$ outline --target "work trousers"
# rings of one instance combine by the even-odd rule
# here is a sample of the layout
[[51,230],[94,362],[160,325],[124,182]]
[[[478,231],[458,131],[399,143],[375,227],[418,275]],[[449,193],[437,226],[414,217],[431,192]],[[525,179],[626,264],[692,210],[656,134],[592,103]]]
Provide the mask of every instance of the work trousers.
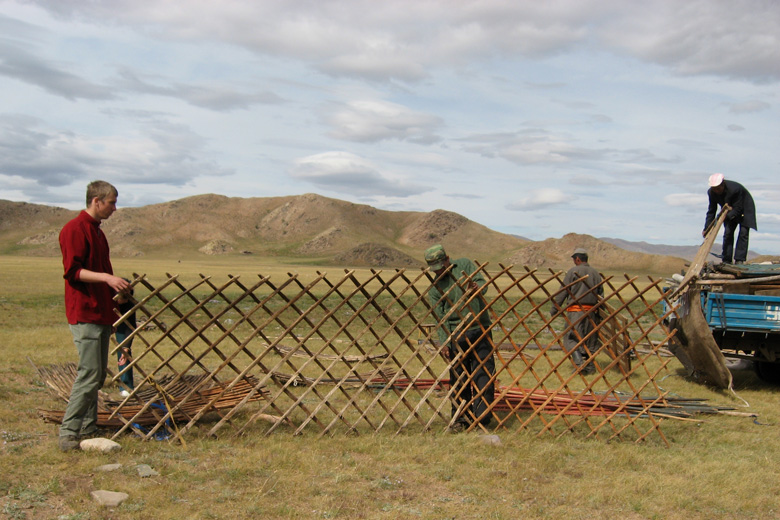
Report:
[[586,341],[577,346],[594,328],[594,322],[599,321],[597,308],[587,311],[581,311],[567,312],[568,321],[573,324],[572,328],[564,335],[563,340],[565,350],[569,353],[572,360],[577,366],[582,365],[587,358],[597,350],[598,342],[598,334],[595,333]]
[[[735,219],[724,221],[724,229],[722,251],[722,262],[727,263],[732,263],[732,255],[734,260],[738,262],[746,262],[749,243],[749,236],[750,228],[741,224],[741,219]],[[737,236],[736,249],[734,251],[734,237],[736,229],[739,225],[739,232]]]
[[[465,332],[454,342],[456,349],[450,349],[451,360],[459,352],[464,353],[458,362],[454,363],[450,371],[450,381],[454,398],[452,408],[452,413],[454,417],[464,402],[468,402],[479,395],[471,405],[463,409],[456,422],[471,423],[485,412],[494,400],[495,386],[491,379],[495,371],[495,365],[491,332],[486,332],[484,337],[477,342],[482,333],[481,328],[474,328]],[[485,425],[489,424],[492,414],[488,413],[479,420]]]
[[103,385],[106,376],[110,338],[112,330],[112,326],[86,323],[79,323],[70,327],[79,356],[77,373],[60,430],[59,436],[78,436],[91,433],[97,430],[97,409],[98,391]]

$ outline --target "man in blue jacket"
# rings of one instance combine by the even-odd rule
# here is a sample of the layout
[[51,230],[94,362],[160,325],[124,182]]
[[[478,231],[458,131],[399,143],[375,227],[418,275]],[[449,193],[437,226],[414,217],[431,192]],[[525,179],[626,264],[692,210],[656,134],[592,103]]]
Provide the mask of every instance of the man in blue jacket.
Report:
[[[738,264],[744,263],[747,258],[749,239],[749,232],[751,228],[757,230],[757,226],[754,200],[748,190],[735,181],[725,180],[724,175],[719,172],[709,177],[709,188],[708,192],[709,204],[702,236],[706,236],[709,226],[716,218],[718,207],[727,204],[731,207],[724,222],[724,229],[722,251],[722,262],[731,264],[733,259]],[[737,237],[736,250],[734,250],[734,236],[738,226],[739,232]]]

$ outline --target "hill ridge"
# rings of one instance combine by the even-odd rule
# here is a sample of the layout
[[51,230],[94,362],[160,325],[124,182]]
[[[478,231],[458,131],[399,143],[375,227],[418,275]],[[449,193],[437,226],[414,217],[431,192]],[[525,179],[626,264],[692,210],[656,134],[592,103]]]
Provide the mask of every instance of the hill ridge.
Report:
[[[146,206],[121,208],[103,224],[114,257],[155,256],[179,256],[209,254],[254,254],[317,263],[360,267],[381,264],[398,267],[421,266],[424,249],[435,243],[441,243],[453,258],[463,256],[484,261],[560,269],[571,267],[570,253],[576,246],[589,249],[592,263],[599,269],[639,270],[660,273],[676,272],[685,264],[682,258],[627,251],[602,239],[573,233],[536,242],[492,230],[457,213],[442,209],[426,212],[385,210],[310,193],[301,195],[245,198],[211,194],[198,195]],[[63,224],[79,212],[50,206],[0,200],[0,254],[59,256],[58,234]]]

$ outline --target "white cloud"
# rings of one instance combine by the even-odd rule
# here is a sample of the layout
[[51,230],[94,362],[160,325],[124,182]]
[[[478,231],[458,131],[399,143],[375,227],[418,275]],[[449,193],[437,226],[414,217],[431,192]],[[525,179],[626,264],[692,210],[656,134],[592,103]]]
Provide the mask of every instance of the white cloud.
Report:
[[506,208],[510,210],[517,211],[534,210],[559,205],[570,202],[575,198],[569,195],[558,189],[552,188],[531,191],[527,196],[522,198],[516,202],[508,204]]
[[52,94],[59,95],[71,100],[83,99],[106,100],[113,98],[115,94],[109,85],[99,85],[66,70],[67,64],[52,63],[27,49],[0,39],[0,76],[6,76],[39,87]]
[[447,193],[446,196],[455,199],[485,199],[487,196],[475,193]]
[[763,233],[755,231],[751,231],[750,236],[751,240],[754,242],[759,240],[763,241],[776,240],[780,239],[780,234],[774,233]]
[[753,100],[739,103],[734,103],[730,105],[729,112],[737,114],[759,112],[768,110],[772,107],[769,103],[762,101]]
[[[748,188],[755,198],[753,199],[774,203],[780,201],[780,188],[779,190],[775,179],[767,179],[768,183],[764,184],[758,182],[748,184],[745,182],[739,181]],[[759,209],[766,209],[759,206]]]
[[463,150],[487,157],[500,157],[517,164],[524,164],[528,165],[545,163],[550,164],[567,163],[576,158],[596,159],[602,156],[603,150],[591,150],[573,145],[568,138],[543,132],[531,130],[505,134],[472,135],[461,140],[464,142]]
[[237,109],[246,109],[255,104],[273,104],[282,103],[283,99],[278,95],[270,91],[254,92],[241,92],[229,85],[219,82],[212,82],[208,84],[192,84],[176,83],[169,85],[156,85],[149,81],[143,81],[137,74],[125,68],[120,73],[120,78],[115,85],[127,91],[170,97],[180,99],[195,106],[219,111]]
[[442,123],[441,118],[433,115],[416,112],[398,104],[383,101],[361,100],[347,103],[328,112],[324,118],[325,122],[332,127],[330,135],[337,139],[361,142],[374,142],[390,139],[402,140],[424,144],[428,144],[441,140],[433,133]]
[[674,68],[681,74],[715,74],[763,81],[780,79],[780,47],[776,30],[780,22],[780,8],[775,2],[719,0],[658,0],[642,3],[608,0],[541,2],[510,2],[491,0],[453,6],[448,0],[378,3],[372,0],[354,0],[347,2],[310,2],[303,0],[274,3],[265,2],[190,0],[184,4],[151,4],[134,0],[118,0],[109,4],[37,0],[37,4],[59,15],[132,25],[158,38],[185,41],[202,38],[219,40],[263,54],[283,55],[309,61],[325,73],[361,77],[374,81],[395,79],[414,82],[428,76],[431,68],[500,57],[525,57],[538,58],[568,51],[576,44],[602,45],[606,51],[628,52],[639,58]]
[[687,208],[694,207],[702,207],[706,208],[708,201],[705,189],[702,193],[674,193],[665,195],[663,199],[667,206],[674,207],[683,207]]
[[183,126],[170,124],[159,120],[149,121],[141,125],[139,133],[135,135],[113,136],[109,135],[93,136],[52,128],[39,119],[26,116],[0,115],[0,174],[33,180],[40,186],[50,187],[65,186],[80,178],[99,176],[122,182],[184,184],[201,175],[218,176],[230,173],[199,154],[204,142]]
[[332,151],[297,159],[290,173],[294,178],[307,181],[322,189],[330,191],[363,197],[380,195],[395,197],[406,197],[428,191],[432,188],[406,182],[401,179],[394,179],[380,172],[374,164],[367,160],[352,153]]
[[683,75],[715,75],[757,82],[772,82],[780,80],[780,36],[777,29],[780,24],[780,4],[771,1],[749,0],[691,0],[684,2],[673,0],[657,0],[643,3],[623,3],[616,16],[604,26],[604,42],[616,49],[623,49],[640,58],[666,66]]

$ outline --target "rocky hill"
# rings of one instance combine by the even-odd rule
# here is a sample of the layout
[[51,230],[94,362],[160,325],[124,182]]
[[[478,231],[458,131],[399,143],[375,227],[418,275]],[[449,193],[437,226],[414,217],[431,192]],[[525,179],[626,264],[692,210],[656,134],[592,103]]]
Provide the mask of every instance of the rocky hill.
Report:
[[[535,242],[491,230],[458,214],[442,210],[427,212],[393,212],[312,194],[296,196],[263,198],[233,198],[217,195],[202,195],[138,208],[121,208],[103,224],[115,257],[149,256],[154,257],[251,254],[280,257],[296,261],[348,266],[406,267],[421,266],[423,249],[440,242],[452,257],[466,256],[478,260],[543,268],[566,269],[571,265],[570,253],[577,247],[588,248],[593,264],[600,269],[633,272],[671,273],[679,271],[685,263],[681,258],[630,252],[591,236],[570,234],[561,238]],[[0,200],[0,254],[47,256],[59,255],[58,230],[79,212],[60,208]]]
[[579,247],[583,247],[588,251],[591,265],[602,270],[620,271],[629,273],[634,272],[673,273],[678,272],[685,266],[685,262],[682,258],[661,255],[649,254],[628,251],[607,242],[589,235],[570,233],[558,239],[550,238],[543,241],[529,243],[521,248],[508,258],[506,262],[521,265],[551,267],[555,269],[568,269],[572,264],[571,255],[573,250]]
[[[364,265],[376,258],[401,266],[407,266],[412,259],[422,266],[422,251],[431,244],[442,243],[452,256],[471,255],[490,250],[491,259],[504,257],[525,243],[522,239],[493,231],[458,214],[441,210],[429,212],[393,212],[311,194],[297,196],[266,198],[232,198],[216,195],[204,195],[136,208],[121,208],[102,225],[111,245],[113,256],[213,254],[251,254],[311,259],[343,265]],[[79,212],[25,203],[0,201],[0,254],[12,254],[54,256],[59,254],[58,230]]]

